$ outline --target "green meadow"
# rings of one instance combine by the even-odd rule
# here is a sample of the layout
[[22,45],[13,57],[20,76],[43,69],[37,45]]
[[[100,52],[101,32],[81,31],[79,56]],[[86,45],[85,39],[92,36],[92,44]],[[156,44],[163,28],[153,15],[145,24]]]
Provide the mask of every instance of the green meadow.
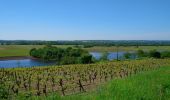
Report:
[[[84,49],[91,52],[110,52],[114,51],[113,52],[117,51],[117,49],[120,51],[136,51],[140,49],[147,51],[155,49],[158,50],[170,50],[170,46],[138,46],[140,47],[132,46],[121,46],[117,48],[116,46],[107,47],[101,46],[93,46],[95,47],[86,48],[82,48]],[[18,56],[29,56],[29,53],[30,49],[35,48],[41,48],[45,46],[41,45],[0,45],[0,57]],[[76,46],[72,45],[54,45],[61,48],[73,47],[73,48]]]
[[[0,57],[4,57],[15,56],[29,56],[29,51],[33,48],[41,48],[45,46],[43,45],[0,45]],[[64,48],[72,46],[73,45],[55,45],[58,47]]]

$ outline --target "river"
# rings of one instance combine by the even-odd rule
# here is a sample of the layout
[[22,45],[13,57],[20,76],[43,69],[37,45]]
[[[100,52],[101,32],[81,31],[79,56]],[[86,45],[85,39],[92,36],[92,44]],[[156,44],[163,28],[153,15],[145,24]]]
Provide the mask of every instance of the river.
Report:
[[[53,62],[54,63],[50,62],[45,62],[40,60],[28,58],[23,58],[25,59],[14,59],[4,60],[0,60],[0,68],[7,68],[22,67],[28,67],[39,66],[44,66],[53,65],[57,64]],[[107,52],[109,53],[107,58],[110,60],[118,59],[117,58],[117,52]],[[95,59],[99,60],[103,53],[99,52],[90,52],[90,53]],[[120,60],[123,59],[124,55],[126,52],[118,52],[118,57]]]

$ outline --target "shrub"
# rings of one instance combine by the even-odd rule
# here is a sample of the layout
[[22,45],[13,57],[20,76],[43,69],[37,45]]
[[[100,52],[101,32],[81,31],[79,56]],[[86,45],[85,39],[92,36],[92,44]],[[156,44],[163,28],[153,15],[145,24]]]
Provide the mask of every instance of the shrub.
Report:
[[124,58],[127,59],[131,58],[131,53],[127,52],[124,54]]
[[161,57],[164,58],[170,58],[170,51],[165,51],[161,53]]
[[155,50],[151,50],[149,53],[149,57],[157,58],[161,58],[161,53]]
[[81,63],[86,64],[92,63],[92,55],[88,54],[84,55],[82,55],[81,59]]

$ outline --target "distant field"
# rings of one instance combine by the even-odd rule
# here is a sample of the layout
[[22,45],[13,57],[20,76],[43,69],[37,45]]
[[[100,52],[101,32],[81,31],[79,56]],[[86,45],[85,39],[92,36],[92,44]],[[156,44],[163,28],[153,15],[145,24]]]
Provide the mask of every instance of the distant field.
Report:
[[[32,48],[40,48],[44,46],[42,45],[0,45],[0,57],[16,56],[29,56],[29,50]],[[170,46],[140,46],[138,47],[134,46],[130,46],[124,47],[122,46],[118,48],[119,50],[120,51],[134,51],[140,49],[147,50],[151,50],[155,49],[160,50],[170,50]],[[107,52],[112,51],[116,51],[117,49],[117,47],[114,46],[110,47],[106,47],[96,46],[94,47],[88,48],[84,48],[85,50],[92,51]],[[64,48],[69,47],[75,47],[72,45],[55,45],[58,47]]]
[[[134,46],[130,46],[124,47],[126,46],[120,46],[119,48],[118,46],[118,50],[121,51],[135,51],[141,49],[146,51],[155,49],[158,50],[170,50],[170,46],[140,46],[138,47]],[[91,51],[102,51],[100,52],[107,51],[117,51],[117,48],[116,46],[107,47],[95,46],[96,47],[86,48],[85,47],[86,50]]]
[[[0,57],[16,56],[29,56],[29,50],[33,48],[41,48],[45,46],[41,45],[2,45],[4,46],[0,45]],[[61,47],[64,48],[72,46],[73,45],[57,45],[57,47]]]

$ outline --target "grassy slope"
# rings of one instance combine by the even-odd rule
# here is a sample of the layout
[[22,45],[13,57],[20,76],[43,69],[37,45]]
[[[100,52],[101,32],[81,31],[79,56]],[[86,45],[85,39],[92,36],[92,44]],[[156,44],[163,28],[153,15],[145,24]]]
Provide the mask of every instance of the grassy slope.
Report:
[[[143,72],[141,73],[133,76],[121,79],[117,79],[113,80],[102,86],[97,89],[96,91],[79,94],[69,96],[61,97],[63,96],[54,95],[48,96],[47,99],[52,100],[56,100],[60,99],[65,100],[170,100],[170,67],[163,67],[161,68],[153,71]],[[36,98],[36,97],[32,99],[44,99],[44,97]]]
[[[28,56],[29,54],[29,50],[32,48],[39,48],[44,46],[40,45],[6,45],[4,46],[0,45],[0,57],[15,56]],[[134,46],[129,46],[131,47],[119,47],[119,51],[129,51],[141,49],[146,50],[150,50],[154,49],[161,50],[170,50],[170,46],[141,46],[138,48]],[[115,51],[118,49],[114,46],[110,47],[106,47],[94,46],[96,47],[89,48],[85,48],[86,50],[91,51]],[[62,47],[63,48],[72,46],[71,47],[73,46],[71,45],[55,45],[58,47]]]

